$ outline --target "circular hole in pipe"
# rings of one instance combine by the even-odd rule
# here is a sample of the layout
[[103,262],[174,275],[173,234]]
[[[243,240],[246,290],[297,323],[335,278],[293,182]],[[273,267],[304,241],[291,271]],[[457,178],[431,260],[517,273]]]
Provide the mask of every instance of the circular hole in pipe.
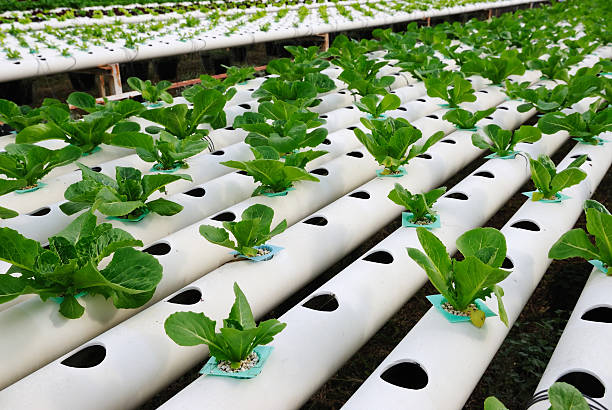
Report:
[[165,255],[169,253],[171,251],[171,247],[168,243],[164,242],[160,242],[152,245],[142,251],[152,255],[159,256]]
[[454,192],[444,196],[447,198],[461,200],[467,200],[469,199],[467,195],[463,193],[459,192]]
[[194,197],[202,197],[204,196],[206,192],[203,188],[199,187],[198,187],[185,192],[183,193],[186,195],[188,195]]
[[225,154],[226,153],[222,150],[218,150],[213,152],[212,151],[211,155],[220,156]]
[[451,144],[456,144],[456,141],[455,141],[451,139],[446,139],[439,142]]
[[494,178],[494,176],[491,172],[487,171],[480,171],[474,174],[474,176],[477,176],[487,178]]
[[329,175],[329,171],[327,169],[323,168],[318,168],[310,172],[316,175],[325,176]]
[[407,108],[403,107],[398,107],[397,110],[404,111],[404,112],[407,111]]
[[251,105],[250,104],[242,103],[243,104],[239,104],[238,106],[243,108],[249,110],[251,109]]
[[324,119],[328,118],[328,115],[324,114],[319,116],[321,117],[320,118]]
[[605,388],[601,381],[595,376],[589,373],[582,371],[574,371],[566,374],[557,379],[557,382],[564,382],[572,385],[575,387],[584,395],[590,396],[592,398],[602,398],[605,393]]
[[509,108],[504,106],[499,106],[498,109],[503,110],[509,110]]
[[326,138],[326,140],[325,138],[322,142],[323,145],[331,145],[331,141],[330,140]]
[[521,229],[535,232],[540,231],[540,228],[535,222],[527,220],[522,220],[514,223],[510,226],[513,228]]
[[90,167],[91,170],[95,172],[101,172],[102,169],[100,168],[102,167],[96,166],[92,167]]
[[432,159],[432,156],[429,154],[421,154],[416,156],[418,157],[416,158],[428,159],[428,160]]
[[102,363],[106,356],[106,350],[104,346],[97,344],[85,347],[62,361],[61,364],[68,367],[77,368],[92,368]]
[[438,119],[440,118],[436,115],[432,114],[425,116],[428,118],[434,119]]
[[49,207],[43,207],[39,209],[32,212],[27,215],[31,216],[35,216],[37,217],[39,216],[43,216],[49,214],[51,210]]
[[245,175],[243,176],[248,176],[248,175],[247,171],[241,170],[236,172],[238,173],[236,174]]
[[352,106],[343,107],[346,109],[351,109],[351,110],[355,108]]
[[186,305],[192,305],[198,303],[202,300],[202,294],[199,289],[191,288],[193,289],[188,289],[176,295],[167,301],[167,302],[175,304]]
[[[577,155],[573,155],[569,158],[576,159],[580,157],[585,154],[575,154]],[[592,161],[592,159],[587,155],[586,161]]]
[[212,220],[219,221],[226,221],[230,222],[235,220],[236,219],[236,215],[232,212],[223,212],[211,218]]
[[372,253],[371,253],[362,259],[365,261],[383,264],[391,264],[394,260],[393,256],[388,252],[384,251],[376,251]]
[[359,127],[353,126],[346,128],[351,131]]
[[487,94],[489,92],[485,90],[480,90],[479,92]]
[[302,304],[303,307],[313,310],[320,311],[331,312],[335,310],[340,306],[334,294],[327,293],[325,294],[317,295],[309,299],[309,300]]
[[420,98],[415,101],[422,102],[426,102],[426,100],[422,98]]
[[370,196],[367,192],[363,191],[356,191],[358,192],[354,192],[348,195],[350,197],[361,199],[370,199]]
[[595,322],[606,323],[612,323],[612,308],[608,306],[600,306],[591,309],[585,312],[581,317],[582,320]]
[[356,151],[352,151],[348,153],[345,155],[357,158],[363,158],[364,156],[364,154],[360,152]]
[[412,362],[401,362],[396,364],[395,364],[388,368],[380,375],[381,379],[390,384],[407,389],[416,390],[420,390],[427,386],[428,382],[428,376],[424,369],[418,363]]
[[489,116],[485,117],[485,119],[493,120],[493,117]]
[[235,130],[235,128],[231,126],[227,126],[229,127],[225,127],[225,130]]
[[312,217],[304,221],[303,223],[311,225],[322,226],[324,226],[328,224],[328,222],[326,218],[319,216],[314,216],[316,217]]
[[512,260],[507,257],[505,257],[501,266],[502,269],[513,269],[514,267]]

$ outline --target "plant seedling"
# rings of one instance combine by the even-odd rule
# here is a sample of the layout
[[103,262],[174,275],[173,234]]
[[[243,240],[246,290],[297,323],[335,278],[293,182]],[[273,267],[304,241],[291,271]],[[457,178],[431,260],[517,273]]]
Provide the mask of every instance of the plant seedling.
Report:
[[199,133],[189,136],[182,140],[167,132],[162,130],[158,139],[154,139],[151,135],[134,132],[127,132],[119,134],[113,137],[111,141],[113,145],[135,149],[137,154],[144,162],[155,162],[160,170],[172,170],[178,168],[189,168],[185,160],[198,154],[205,150],[209,145],[207,141],[201,139]]
[[[23,294],[38,294],[43,301],[55,296],[63,298],[58,312],[68,319],[75,319],[82,316],[85,309],[76,299],[76,295],[84,291],[91,295],[100,295],[111,299],[116,308],[130,309],[140,307],[150,300],[162,276],[162,267],[154,256],[134,249],[133,246],[143,246],[142,242],[133,238],[130,234],[107,223],[96,225],[96,217],[89,211],[78,217],[63,230],[49,239],[49,249],[45,249],[36,241],[26,238],[10,228],[0,228],[0,237],[3,243],[14,245],[0,248],[0,260],[13,264],[6,274],[0,275],[0,303],[5,303]],[[113,260],[103,269],[99,271],[98,266],[102,260],[111,255]],[[18,277],[10,274],[21,273]]]
[[368,95],[355,102],[355,104],[361,111],[369,114],[372,119],[384,118],[383,114],[387,111],[394,110],[400,106],[401,102],[400,98],[393,94],[385,94],[380,101],[377,95]]
[[154,104],[159,102],[160,100],[169,104],[173,103],[173,98],[167,91],[172,85],[171,81],[163,80],[154,85],[150,80],[143,81],[136,77],[129,77],[127,82],[131,89],[140,92],[144,100]]
[[419,224],[429,224],[435,220],[436,212],[432,209],[433,205],[446,191],[446,187],[437,188],[425,193],[417,193],[413,194],[407,190],[400,184],[396,183],[393,190],[388,194],[388,198],[395,203],[405,208],[405,209],[413,214],[412,222]]
[[293,187],[293,183],[299,181],[308,181],[319,182],[319,179],[304,170],[306,163],[326,153],[325,151],[307,151],[287,155],[284,162],[280,160],[280,154],[271,147],[259,147],[251,149],[255,156],[255,160],[247,161],[225,161],[220,164],[244,171],[256,181],[262,183],[253,191],[252,196],[283,193]]
[[165,192],[165,185],[180,179],[192,180],[189,175],[179,174],[155,174],[142,176],[139,170],[127,167],[116,167],[116,181],[101,173],[96,172],[77,162],[82,172],[82,180],[70,185],[65,192],[64,196],[69,201],[60,205],[60,209],[67,215],[71,215],[84,209],[98,210],[105,215],[127,220],[138,220],[149,212],[156,213],[163,216],[171,216],[181,211],[183,206],[174,202],[161,198],[146,202],[148,198],[156,191]]
[[29,144],[8,144],[5,148],[6,151],[0,153],[0,174],[6,175],[9,179],[0,179],[0,189],[6,193],[16,189],[26,189],[36,187],[39,181],[56,167],[68,164],[78,159],[82,154],[81,150],[77,147],[70,145],[58,150],[51,150],[40,146]]
[[552,134],[562,130],[568,131],[571,136],[578,137],[586,144],[597,145],[601,142],[596,136],[607,131],[612,131],[612,107],[609,107],[599,112],[588,110],[583,113],[577,113],[567,114],[559,112],[549,113],[543,116],[538,122],[538,128],[545,134]]
[[612,274],[612,270],[609,269],[612,265],[612,216],[608,210],[601,204],[593,200],[587,200],[584,205],[587,223],[586,226],[588,233],[595,238],[595,245],[584,230],[579,228],[573,229],[562,235],[560,239],[553,245],[549,252],[548,257],[552,259],[564,259],[576,257],[580,257],[589,260],[597,260],[602,262],[604,269],[608,269],[608,276]]
[[450,110],[444,114],[443,119],[452,123],[459,129],[464,130],[472,130],[476,127],[476,123],[491,114],[495,111],[495,107],[489,108],[491,109],[477,111],[473,113],[469,111],[459,108],[452,110]]
[[475,58],[466,62],[461,68],[462,72],[467,75],[480,75],[490,80],[495,85],[500,85],[509,75],[522,75],[525,71],[525,66],[518,57],[518,52],[515,50],[506,50],[498,57]]
[[564,189],[580,183],[587,175],[584,171],[579,168],[587,159],[586,155],[581,156],[569,164],[567,168],[557,173],[555,165],[549,157],[545,155],[540,155],[537,160],[530,158],[531,178],[537,190],[532,194],[531,201],[546,200],[553,200],[557,198],[557,194]]
[[242,361],[246,360],[256,347],[260,345],[265,345],[273,341],[274,336],[285,329],[286,325],[273,318],[262,322],[256,326],[252,312],[246,297],[237,284],[234,283],[235,301],[230,311],[228,318],[223,320],[223,325],[219,333],[215,333],[216,321],[209,318],[202,313],[188,312],[178,312],[169,316],[164,323],[165,332],[175,343],[181,346],[196,346],[205,343],[209,348],[210,354],[220,361],[228,361],[232,369],[240,369]]
[[447,102],[449,108],[457,108],[460,103],[467,102],[474,102],[476,99],[471,83],[464,78],[460,73],[449,71],[441,71],[434,76],[430,76],[424,80],[428,96],[439,98]]
[[[247,208],[242,214],[241,221],[235,222],[222,222],[225,229],[208,225],[201,225],[199,229],[201,235],[212,243],[232,249],[242,255],[249,257],[253,257],[257,255],[258,251],[257,246],[263,245],[274,236],[280,234],[287,228],[287,224],[286,220],[281,221],[275,228],[271,230],[271,226],[274,214],[273,209],[267,206],[259,204],[255,204]],[[235,242],[230,239],[229,232],[233,235]]]
[[[471,304],[475,303],[476,299],[483,299],[494,294],[497,299],[500,320],[508,327],[508,318],[502,301],[503,289],[497,284],[506,278],[511,272],[507,270],[500,269],[506,256],[506,243],[505,238],[501,232],[493,228],[477,228],[466,232],[458,238],[456,244],[464,259],[460,261],[450,258],[443,243],[432,233],[420,226],[416,230],[419,241],[425,253],[415,248],[407,248],[409,256],[424,269],[431,282],[450,304],[458,311],[466,311]],[[475,316],[472,310],[471,315],[472,324],[482,326],[482,314]]]
[[531,126],[522,126],[517,130],[513,131],[503,129],[497,125],[493,124],[489,124],[482,129],[491,142],[487,142],[482,135],[475,133],[471,137],[473,145],[481,149],[489,149],[498,157],[504,157],[509,155],[514,152],[515,146],[519,143],[533,143],[541,139],[541,132],[538,128]]
[[379,164],[385,167],[381,174],[386,175],[398,174],[400,166],[407,164],[412,158],[423,154],[434,144],[444,137],[444,133],[440,131],[431,136],[423,145],[412,145],[422,137],[421,131],[409,124],[407,120],[401,119],[388,118],[384,120],[372,120],[361,118],[362,124],[372,132],[367,134],[357,127],[353,131],[358,139],[368,150]]
[[[575,387],[570,384],[562,382],[556,382],[548,389],[548,398],[551,404],[548,410],[590,410],[591,408],[582,393]],[[509,410],[503,403],[493,396],[489,396],[484,403],[484,410]]]

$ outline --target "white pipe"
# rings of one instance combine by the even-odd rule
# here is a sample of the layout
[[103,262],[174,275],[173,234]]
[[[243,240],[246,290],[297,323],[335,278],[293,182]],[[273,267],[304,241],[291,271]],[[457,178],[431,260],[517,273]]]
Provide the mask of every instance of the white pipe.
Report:
[[[609,277],[597,269],[593,269],[559,341],[537,387],[536,392],[547,391],[552,384],[562,377],[574,372],[585,373],[583,385],[576,385],[585,395],[589,395],[592,399],[588,398],[587,402],[592,405],[600,404],[598,408],[612,408],[612,394],[610,390],[612,383],[612,358],[609,354],[609,342],[612,336],[612,328],[610,322],[612,282]],[[546,395],[539,394],[547,399],[530,406],[529,410],[548,409],[550,405]],[[574,384],[571,379],[566,382]],[[592,380],[585,380],[588,376]]]

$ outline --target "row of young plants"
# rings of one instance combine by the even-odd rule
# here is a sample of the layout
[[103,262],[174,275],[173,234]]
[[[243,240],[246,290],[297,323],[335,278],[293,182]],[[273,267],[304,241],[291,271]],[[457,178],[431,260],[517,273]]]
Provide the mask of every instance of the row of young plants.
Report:
[[[262,184],[253,194],[286,194],[294,181],[315,178],[299,167],[322,153],[312,150],[293,152],[300,149],[315,148],[325,137],[325,130],[319,127],[323,123],[308,108],[318,105],[317,93],[326,91],[330,84],[321,72],[328,63],[309,49],[294,49],[294,61],[281,60],[271,65],[270,70],[280,66],[279,77],[269,78],[256,93],[261,103],[257,113],[247,113],[235,120],[234,126],[248,130],[247,141],[253,148],[256,160],[238,163],[229,161],[226,165],[244,170]],[[400,167],[416,156],[424,154],[428,147],[440,139],[441,135],[435,134],[422,145],[414,145],[420,138],[420,131],[401,119],[384,116],[399,105],[397,97],[385,91],[387,78],[375,78],[381,66],[364,55],[375,46],[366,42],[358,43],[339,37],[325,57],[333,57],[333,63],[345,69],[339,78],[346,82],[353,93],[362,97],[356,106],[371,117],[362,119],[363,125],[371,134],[355,128],[356,134],[383,168],[378,175],[382,177],[392,177],[402,173]],[[265,243],[271,235],[284,230],[283,223],[271,231],[270,224],[273,215],[268,208],[259,207],[244,213],[242,221],[228,224],[224,227],[233,234],[236,242],[230,241],[227,231],[202,227],[202,233],[209,241],[234,248],[245,256],[253,256],[254,248]],[[489,241],[494,245],[472,250],[468,243],[466,252],[470,253],[469,264],[476,266],[483,276],[490,278],[491,284],[483,288],[469,289],[468,295],[502,294],[493,279],[501,275],[496,256],[502,253],[502,242],[498,235],[489,230],[472,233]],[[247,314],[243,321],[231,315],[224,327],[242,332],[227,331],[228,336],[211,335],[209,322],[207,340],[215,340],[230,350],[239,340],[242,346],[256,346],[242,343],[243,338],[256,339],[261,330],[257,330]],[[414,196],[397,187],[392,197],[412,208],[414,214],[430,214],[435,197],[442,191]],[[461,90],[467,87],[461,75],[448,82],[446,100],[448,105],[470,100],[469,93]],[[424,70],[422,64],[414,69],[426,80],[433,84],[427,90],[436,96],[436,84],[430,79],[443,80],[442,68]],[[554,167],[545,160],[532,160],[535,175],[545,181],[547,177],[538,175],[538,166],[533,164],[539,162],[549,175],[550,182],[554,180]],[[503,147],[507,151],[514,136],[492,128],[488,134],[498,136],[500,141],[509,140]],[[523,129],[514,140],[525,141],[536,138],[535,130]],[[227,360],[236,368],[235,357],[229,358],[219,349],[220,360]],[[237,303],[244,310],[245,302],[236,288]],[[274,321],[269,328],[281,331],[282,326]],[[552,184],[560,190],[568,186],[567,182]],[[450,288],[445,291],[449,295],[457,294],[457,289]],[[479,323],[477,311],[473,313],[475,325]],[[133,189],[134,184],[126,184],[125,191]],[[411,202],[426,204],[420,209]],[[263,340],[271,341],[269,332]],[[455,271],[442,271],[447,276]],[[461,300],[470,298],[461,293]],[[510,74],[501,75],[502,81]],[[260,244],[250,239],[263,240]],[[423,48],[429,45],[423,39]],[[194,90],[196,96],[203,90]],[[249,235],[257,232],[256,238]],[[558,178],[561,182],[568,178]]]
[[[55,28],[47,24],[40,30],[30,30],[26,27],[20,28],[14,25],[0,31],[0,43],[8,60],[18,60],[26,58],[28,54],[37,55],[41,53],[67,57],[74,57],[77,52],[88,52],[92,46],[112,45],[135,49],[142,46],[154,37],[164,39],[177,37],[181,41],[188,41],[204,36],[229,36],[244,31],[249,32],[255,29],[266,33],[274,25],[280,28],[292,26],[299,27],[310,16],[321,24],[334,20],[345,20],[352,21],[356,18],[373,18],[379,15],[392,15],[399,12],[408,13],[418,10],[439,9],[456,5],[440,0],[433,0],[428,2],[412,3],[407,4],[401,1],[366,3],[365,8],[356,4],[345,6],[333,3],[320,6],[315,10],[302,6],[295,10],[284,8],[269,11],[260,10],[250,16],[241,10],[230,13],[219,9],[202,11],[197,15],[187,15],[184,19],[172,18],[166,21],[157,21],[154,15],[150,16],[151,22],[122,22],[117,19],[113,23],[93,24],[80,24],[74,27]],[[461,5],[473,1],[461,1]],[[202,12],[206,13],[205,18],[200,17]]]

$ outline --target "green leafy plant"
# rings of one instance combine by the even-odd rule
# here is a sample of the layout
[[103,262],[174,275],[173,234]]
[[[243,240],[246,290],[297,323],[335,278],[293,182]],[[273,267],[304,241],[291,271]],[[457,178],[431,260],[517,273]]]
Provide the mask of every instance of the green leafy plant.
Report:
[[156,163],[157,170],[172,170],[176,168],[189,168],[185,160],[198,154],[205,150],[210,145],[197,134],[189,136],[182,140],[162,129],[159,138],[155,139],[151,135],[135,132],[127,132],[119,134],[113,137],[111,141],[113,145],[135,149],[137,154],[143,161]]
[[[133,238],[130,234],[107,223],[96,225],[96,217],[88,212],[81,215],[60,232],[49,239],[49,249],[45,249],[36,241],[26,238],[10,228],[0,228],[0,237],[4,243],[13,245],[0,247],[0,259],[12,264],[8,272],[0,276],[0,303],[5,303],[23,294],[38,294],[44,302],[51,297],[59,297],[63,298],[59,307],[60,314],[69,319],[75,319],[83,316],[84,308],[75,297],[84,291],[91,295],[100,295],[111,299],[116,308],[130,309],[140,307],[150,300],[162,276],[162,267],[152,255],[135,250],[133,246],[143,246],[142,242]],[[112,261],[103,269],[99,270],[98,266],[103,259],[112,255]],[[12,275],[20,272],[20,276]]]
[[387,111],[394,110],[400,106],[401,102],[400,98],[393,94],[386,93],[379,102],[379,99],[377,95],[368,95],[355,102],[355,104],[361,111],[369,114],[372,119],[383,118],[383,114]]
[[[420,227],[416,229],[419,241],[425,253],[415,248],[407,248],[409,256],[424,269],[432,284],[457,311],[465,311],[478,299],[483,299],[493,294],[497,297],[499,316],[503,323],[508,327],[508,318],[502,300],[503,290],[498,284],[512,272],[501,268],[506,255],[506,242],[502,233],[493,228],[477,228],[466,232],[458,238],[456,242],[457,248],[465,258],[461,261],[450,258],[443,243],[432,233],[424,228]],[[479,327],[483,324],[476,319],[476,311],[472,310],[471,315],[472,322]]]
[[381,68],[388,64],[383,61],[368,60],[364,55],[360,55],[356,61],[352,61],[348,65],[342,60],[333,60],[336,65],[344,63],[344,70],[337,78],[347,84],[347,88],[354,94],[362,96],[377,94],[383,95],[387,93],[386,89],[393,84],[394,80],[393,76],[384,76],[378,77],[377,75]]
[[545,60],[537,58],[529,61],[526,66],[533,70],[540,70],[544,78],[562,80],[568,82],[568,67],[582,61],[583,56],[579,55],[569,55],[568,52],[562,50],[558,47],[548,49],[549,58]]
[[532,196],[532,201],[537,201],[543,199],[550,200],[554,200],[559,192],[566,188],[570,187],[579,183],[586,178],[587,174],[579,168],[587,159],[586,155],[581,156],[568,165],[568,167],[561,172],[557,173],[555,165],[549,157],[545,155],[540,155],[537,160],[530,158],[531,178],[537,190]]
[[482,128],[490,142],[486,141],[480,133],[474,133],[471,138],[474,146],[483,149],[489,149],[499,157],[503,157],[511,154],[518,143],[532,143],[541,139],[541,132],[538,128],[531,126],[522,126],[513,132],[512,130],[506,130],[494,124],[490,124]]
[[588,110],[583,113],[577,113],[567,114],[559,112],[549,113],[543,116],[538,122],[538,128],[545,134],[552,134],[564,130],[572,136],[581,138],[584,143],[596,145],[600,142],[596,137],[600,134],[608,131],[612,131],[612,107],[609,107],[599,112]]
[[412,222],[418,224],[429,224],[435,220],[436,212],[432,209],[433,205],[446,191],[446,187],[437,188],[425,193],[417,193],[413,194],[404,188],[400,184],[396,183],[393,190],[388,195],[389,199],[399,205],[404,207],[405,209],[413,214]]
[[164,128],[156,126],[150,126],[145,129],[148,133],[157,134],[164,130],[170,134],[180,139],[184,139],[191,136],[202,138],[208,135],[208,130],[198,128],[201,124],[208,123],[214,128],[219,128],[226,125],[226,117],[223,109],[226,103],[226,97],[220,92],[213,89],[202,89],[194,94],[190,99],[193,104],[193,108],[188,108],[187,104],[178,104],[168,107],[147,110],[141,113],[141,117],[158,124],[162,125]]
[[318,114],[305,110],[300,110],[296,106],[286,102],[274,99],[273,101],[265,101],[259,104],[258,113],[248,112],[235,118],[233,127],[241,128],[248,132],[245,142],[253,147],[269,146],[273,148],[282,155],[286,155],[302,148],[315,147],[322,143],[328,134],[327,128],[317,128],[309,132],[308,130],[322,125],[325,121],[318,119]]
[[490,115],[497,109],[493,107],[489,109],[477,111],[473,113],[467,110],[459,108],[452,110],[450,110],[444,114],[443,119],[452,123],[459,129],[466,130],[471,130],[475,128],[477,122]]
[[171,216],[181,211],[183,206],[174,202],[161,198],[146,202],[148,198],[156,191],[165,192],[165,186],[179,179],[192,180],[189,175],[179,174],[162,174],[142,175],[139,170],[127,167],[116,167],[116,180],[100,173],[95,172],[82,164],[77,163],[82,172],[82,180],[70,185],[65,192],[64,196],[69,201],[60,205],[60,209],[66,214],[71,215],[84,209],[98,210],[105,215],[129,220],[138,218],[144,214],[151,212],[164,216]]
[[109,143],[112,135],[107,131],[118,123],[122,118],[121,114],[103,111],[85,115],[81,121],[75,121],[70,119],[70,113],[62,108],[54,106],[49,106],[46,111],[47,123],[31,125],[25,128],[17,134],[16,141],[18,144],[29,143],[33,143],[44,140],[53,139],[59,139],[78,147],[85,153],[90,153],[102,143]]
[[424,153],[434,144],[444,137],[444,133],[440,131],[429,137],[423,145],[412,145],[422,137],[421,131],[409,124],[407,120],[401,119],[388,118],[384,120],[372,120],[361,118],[362,124],[372,132],[367,134],[357,127],[353,131],[358,139],[368,150],[374,157],[377,162],[386,168],[382,171],[382,175],[389,175],[398,173],[399,167],[406,164],[413,158]]
[[[4,99],[0,99],[0,122],[7,124],[13,129],[18,132],[27,127],[44,121],[44,117],[42,114],[43,109],[33,109],[28,106],[19,106],[13,102]],[[59,101],[53,100],[46,100],[49,101],[53,101],[59,103]]]
[[[552,246],[547,256],[552,259],[564,259],[576,257],[580,257],[589,260],[595,259],[601,261],[607,270],[612,266],[612,216],[608,210],[601,204],[593,200],[587,200],[584,205],[587,223],[586,226],[588,233],[595,238],[595,245],[583,229],[573,229],[562,235],[560,239]],[[607,274],[612,275],[612,270],[609,270]]]
[[[259,204],[255,204],[247,208],[241,215],[241,221],[233,222],[223,222],[223,228],[216,227],[209,225],[201,225],[199,229],[201,235],[210,242],[222,246],[232,249],[245,256],[252,257],[258,254],[257,246],[263,245],[274,236],[283,232],[287,227],[287,221],[283,219],[274,229],[270,229],[274,215],[273,209],[267,206]],[[233,235],[235,242],[230,239],[229,232]]]
[[302,111],[320,104],[321,100],[317,98],[318,91],[316,85],[308,81],[287,81],[277,77],[266,79],[256,91],[252,93],[252,97],[257,98],[259,102],[278,100],[295,106]]
[[299,181],[309,181],[318,182],[320,180],[303,169],[308,162],[326,153],[325,151],[308,151],[290,154],[286,156],[284,161],[281,161],[279,153],[273,148],[269,147],[258,147],[252,149],[256,159],[249,161],[231,161],[221,162],[222,165],[238,169],[253,177],[255,181],[262,184],[253,191],[252,196],[256,196],[262,194],[268,194],[281,193],[293,187],[293,183]]
[[475,58],[466,62],[461,68],[461,71],[467,75],[480,75],[490,80],[495,85],[500,85],[509,75],[522,75],[525,71],[525,67],[521,60],[518,58],[516,50],[506,50],[498,57]]
[[154,104],[161,100],[162,101],[169,104],[173,103],[173,98],[167,91],[172,85],[171,81],[164,80],[159,82],[155,85],[149,80],[143,81],[136,77],[129,77],[127,82],[131,89],[140,92],[144,100]]
[[260,345],[265,345],[271,342],[275,336],[287,326],[274,318],[262,322],[256,326],[252,312],[246,297],[238,285],[234,283],[235,301],[230,311],[228,318],[223,320],[223,327],[215,334],[216,322],[202,313],[188,312],[178,312],[169,316],[164,323],[165,332],[175,343],[181,346],[194,346],[202,344],[208,345],[210,354],[220,361],[228,361],[232,369],[239,369],[243,360],[247,359],[256,347]]
[[95,98],[88,93],[80,92],[73,92],[67,98],[66,102],[88,113],[99,113],[106,112],[118,115],[121,120],[124,120],[130,117],[138,115],[147,109],[135,100],[127,99],[118,101],[114,101],[104,98],[104,104],[98,104]]
[[5,152],[0,152],[0,174],[6,175],[9,179],[0,179],[0,190],[10,193],[9,188],[16,189],[25,189],[35,187],[39,181],[56,167],[68,164],[78,159],[82,154],[81,150],[77,147],[70,145],[58,150],[51,150],[40,146],[29,144],[8,144],[5,148]]
[[[570,384],[562,382],[556,382],[548,389],[548,398],[551,404],[548,410],[590,410],[591,408],[588,404],[585,398],[579,390]],[[508,410],[503,403],[493,396],[489,396],[484,403],[484,410]]]
[[437,75],[427,77],[424,81],[427,91],[428,96],[440,98],[448,103],[449,108],[457,108],[459,103],[468,102],[472,102],[476,101],[476,96],[470,82],[464,78],[460,73],[449,71],[440,71]]

